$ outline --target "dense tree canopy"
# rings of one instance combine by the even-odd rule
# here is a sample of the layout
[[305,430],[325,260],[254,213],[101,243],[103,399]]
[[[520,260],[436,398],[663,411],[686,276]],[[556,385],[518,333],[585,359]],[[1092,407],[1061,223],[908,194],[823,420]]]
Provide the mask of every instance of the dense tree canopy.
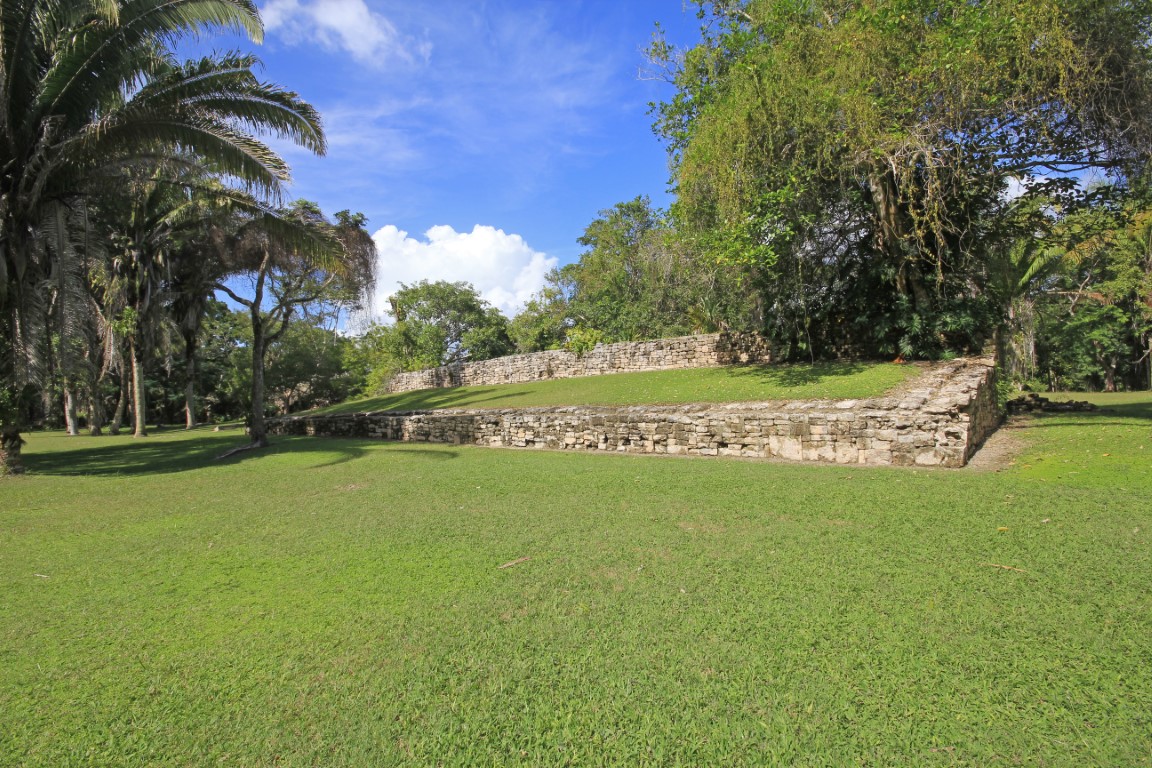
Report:
[[[318,113],[294,94],[258,80],[251,71],[256,59],[244,54],[214,55],[186,62],[176,61],[170,46],[186,37],[221,30],[240,32],[258,41],[262,33],[258,11],[252,0],[5,0],[0,7],[0,231],[0,318],[3,342],[0,346],[0,381],[6,392],[0,402],[0,462],[19,451],[19,421],[30,383],[47,391],[52,372],[51,328],[60,329],[69,356],[83,310],[65,308],[82,277],[79,265],[99,255],[89,224],[93,206],[104,194],[153,165],[202,166],[208,174],[267,198],[275,197],[288,177],[288,165],[259,138],[269,133],[320,153],[325,149]],[[105,318],[109,329],[126,318]],[[137,262],[145,269],[155,250]]]
[[[220,269],[215,287],[247,310],[251,326],[251,387],[249,427],[252,447],[263,447],[267,442],[265,422],[265,366],[269,347],[287,333],[293,316],[338,313],[343,309],[359,309],[362,297],[369,294],[375,282],[376,251],[374,242],[364,228],[366,217],[341,210],[331,222],[314,202],[298,201],[279,211],[242,212],[243,222],[229,235],[220,250]],[[240,291],[230,283],[237,280],[245,281],[247,290]]]
[[653,207],[648,197],[641,196],[600,212],[577,241],[586,248],[577,261],[549,273],[546,285],[513,321],[512,330],[518,349],[525,352],[565,346],[579,350],[598,341],[615,342],[715,331],[725,327],[756,328],[760,321],[754,288],[737,265],[723,263],[700,249],[697,244],[679,234],[664,212]]
[[395,372],[417,370],[460,362],[488,359],[511,353],[514,348],[508,333],[508,321],[498,310],[483,299],[472,285],[465,282],[431,281],[423,280],[411,285],[403,284],[389,299],[391,324],[372,324],[361,336],[350,364],[368,377],[368,389],[378,392]]
[[858,350],[931,354],[980,346],[996,323],[994,307],[983,304],[982,280],[989,250],[1036,225],[1013,214],[1010,190],[1068,208],[1092,201],[1080,178],[1091,172],[1122,186],[1145,167],[1152,134],[1149,3],[1124,0],[1007,0],[991,3],[957,0],[723,0],[701,4],[705,38],[681,56],[659,41],[652,50],[678,89],[675,97],[657,108],[657,128],[672,152],[677,192],[676,218],[725,259],[744,263],[765,278],[769,330],[790,349],[828,353],[846,345]]

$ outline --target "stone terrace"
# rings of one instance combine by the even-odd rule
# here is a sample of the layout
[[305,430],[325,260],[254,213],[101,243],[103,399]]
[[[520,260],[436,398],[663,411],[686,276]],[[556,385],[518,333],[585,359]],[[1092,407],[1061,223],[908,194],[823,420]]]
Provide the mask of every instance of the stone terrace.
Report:
[[770,362],[769,344],[761,335],[749,333],[715,333],[638,342],[601,344],[583,354],[560,350],[514,355],[476,362],[461,363],[418,371],[397,374],[389,383],[388,392],[393,393],[432,388],[522,383],[541,380],[657,370],[694,368]]
[[270,432],[503,447],[705,456],[733,456],[879,465],[962,466],[1000,423],[992,358],[968,358],[935,364],[910,383],[883,397],[855,400],[829,400],[663,406],[593,407],[582,406],[516,409],[467,409],[284,417],[270,421]]

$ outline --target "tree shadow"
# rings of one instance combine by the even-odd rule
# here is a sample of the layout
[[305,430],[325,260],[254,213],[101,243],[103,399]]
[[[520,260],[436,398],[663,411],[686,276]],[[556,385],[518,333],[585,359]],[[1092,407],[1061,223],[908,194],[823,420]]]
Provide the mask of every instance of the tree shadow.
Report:
[[[268,447],[239,453],[225,459],[218,459],[221,453],[240,444],[244,437],[240,432],[234,440],[216,435],[191,437],[181,434],[178,439],[166,439],[163,435],[137,440],[128,437],[122,438],[101,439],[98,445],[49,451],[25,450],[22,457],[28,473],[61,476],[130,476],[177,473],[258,460],[269,456],[312,453],[325,456],[336,454],[334,458],[312,466],[316,468],[336,465],[357,459],[366,453],[369,445],[365,440],[336,438],[319,440],[310,437],[288,436],[273,437]],[[426,451],[440,459],[454,458],[456,454],[451,451]]]
[[1093,411],[1041,411],[1027,412],[1015,417],[1026,419],[1025,428],[1036,428],[1082,426],[1099,426],[1103,423],[1132,422],[1152,422],[1152,398],[1146,402],[1128,403],[1112,403],[1104,405]]
[[828,380],[860,374],[870,366],[860,362],[818,362],[816,363],[797,363],[762,365],[753,365],[733,367],[730,371],[734,377],[754,378],[763,385],[785,388],[795,388],[820,384]]
[[523,390],[503,391],[491,387],[461,387],[418,390],[373,398],[335,406],[317,411],[307,411],[289,415],[294,416],[330,416],[372,412],[397,412],[404,413],[416,411],[437,410],[455,407],[471,407],[483,403],[522,396],[529,393]]

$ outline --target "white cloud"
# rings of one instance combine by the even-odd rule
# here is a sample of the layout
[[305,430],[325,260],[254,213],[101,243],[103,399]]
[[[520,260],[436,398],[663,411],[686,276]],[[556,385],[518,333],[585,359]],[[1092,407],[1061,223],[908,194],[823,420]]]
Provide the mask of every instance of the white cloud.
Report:
[[416,43],[402,38],[395,25],[387,18],[370,10],[364,0],[269,0],[260,11],[268,32],[277,32],[288,45],[315,42],[330,50],[344,50],[361,63],[378,66],[393,56],[412,62],[417,55],[426,61],[432,51],[428,43]]
[[531,295],[543,286],[546,273],[558,265],[558,259],[532,249],[521,237],[490,226],[476,225],[471,232],[457,232],[448,225],[434,226],[426,232],[424,240],[413,238],[393,225],[386,225],[373,235],[377,247],[379,284],[374,306],[380,311],[387,306],[387,299],[398,287],[399,282],[411,284],[424,279],[470,282],[483,297],[510,318],[518,312]]

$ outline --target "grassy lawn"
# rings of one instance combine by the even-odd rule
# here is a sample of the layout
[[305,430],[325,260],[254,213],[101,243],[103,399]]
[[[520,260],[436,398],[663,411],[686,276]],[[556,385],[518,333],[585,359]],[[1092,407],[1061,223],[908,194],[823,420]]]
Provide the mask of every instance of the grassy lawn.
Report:
[[1003,471],[885,469],[500,450],[301,438],[280,438],[269,451],[216,463],[211,457],[243,439],[235,433],[164,433],[143,441],[32,435],[26,454],[31,475],[0,483],[0,766],[752,765],[1137,766],[1152,760],[1152,395],[1108,397],[1109,412],[1040,416],[1013,433],[1028,447]]
[[921,370],[914,366],[885,363],[821,363],[812,365],[745,366],[709,369],[672,370],[563,379],[499,386],[479,386],[420,390],[348,402],[317,411],[324,413],[342,413],[389,410],[415,410],[449,408],[508,408],[573,405],[622,405],[757,401],[787,399],[845,399],[877,396],[916,375]]

